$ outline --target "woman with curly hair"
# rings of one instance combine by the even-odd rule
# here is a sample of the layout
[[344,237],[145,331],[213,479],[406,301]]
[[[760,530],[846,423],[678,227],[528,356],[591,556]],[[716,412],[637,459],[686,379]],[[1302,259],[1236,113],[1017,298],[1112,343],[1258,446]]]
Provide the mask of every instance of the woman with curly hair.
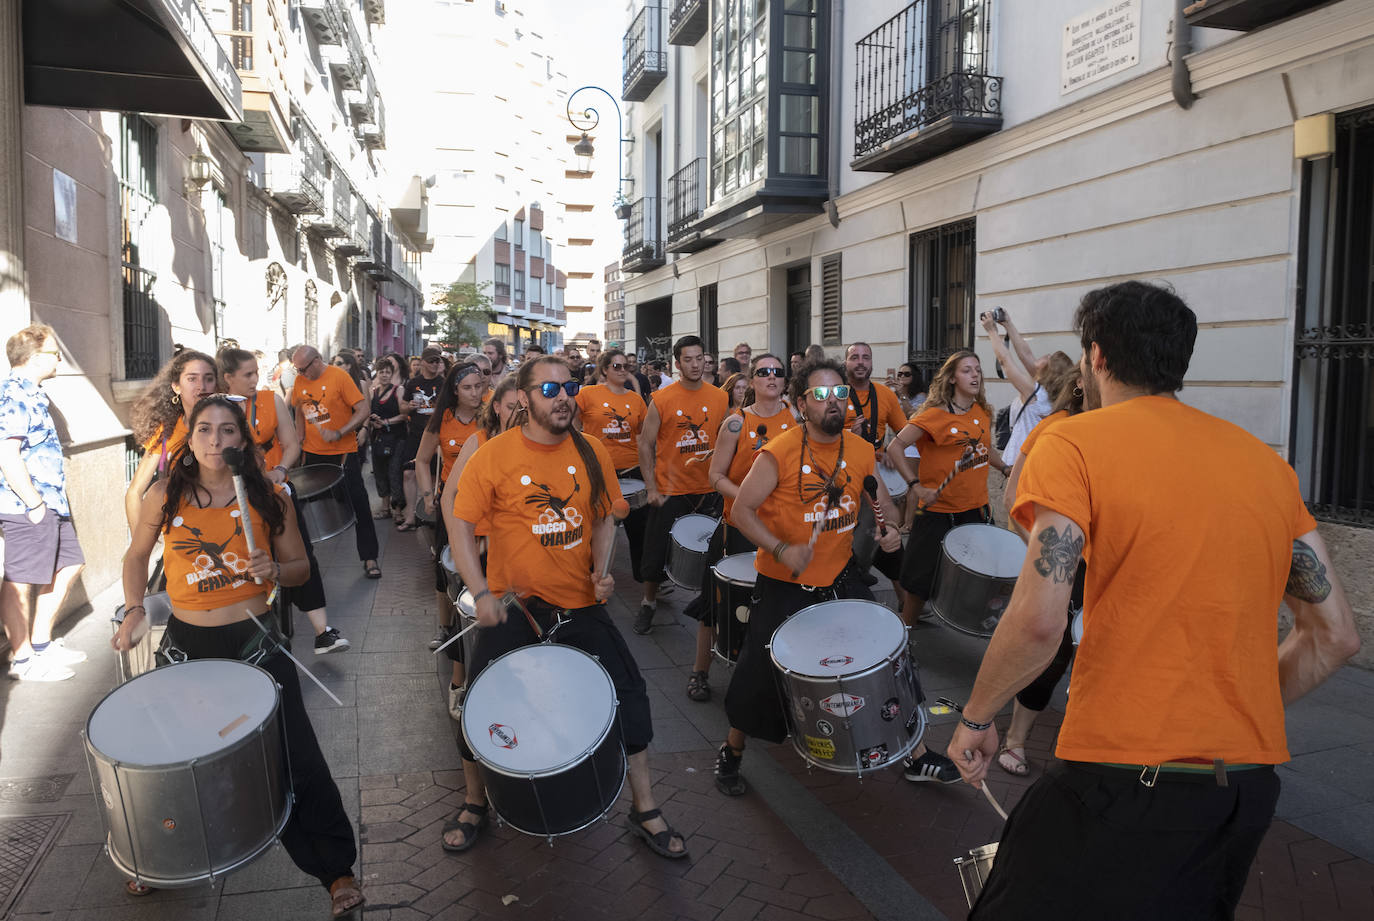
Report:
[[134,403],[132,410],[132,427],[135,439],[142,447],[144,454],[126,492],[125,507],[130,528],[136,523],[141,499],[156,476],[166,474],[171,461],[184,444],[187,431],[187,419],[201,398],[219,390],[219,374],[214,358],[202,352],[183,348],[164,366]]
[[[901,566],[901,583],[909,595],[901,613],[906,624],[913,625],[932,590],[945,534],[958,525],[991,521],[987,485],[987,471],[990,464],[1007,476],[1010,471],[992,441],[993,411],[985,396],[981,364],[974,352],[962,349],[948,358],[932,380],[925,403],[887,447],[889,463],[901,473],[917,502],[909,502],[908,517],[915,515]],[[907,457],[906,448],[914,446],[920,457]],[[942,492],[936,492],[949,475],[954,474]]]
[[[310,567],[292,505],[255,462],[244,465],[241,475],[249,506],[247,518],[262,544],[250,551],[225,450],[235,447],[255,459],[252,431],[242,410],[226,396],[212,395],[200,400],[190,411],[186,444],[175,454],[166,479],[153,485],[141,500],[122,572],[126,617],[110,643],[115,650],[129,650],[146,615],[143,606],[149,559],[161,537],[172,612],[156,655],[160,662],[223,658],[250,662],[266,670],[281,688],[281,712],[295,805],[280,840],[296,865],[319,880],[329,893],[335,918],[362,905],[364,899],[351,869],[357,858],[356,838],[305,709],[294,665],[282,652],[284,642],[272,617],[269,598],[275,584],[299,585],[309,577]],[[132,880],[126,885],[131,894],[145,894],[147,888]],[[261,630],[248,613],[271,625]]]

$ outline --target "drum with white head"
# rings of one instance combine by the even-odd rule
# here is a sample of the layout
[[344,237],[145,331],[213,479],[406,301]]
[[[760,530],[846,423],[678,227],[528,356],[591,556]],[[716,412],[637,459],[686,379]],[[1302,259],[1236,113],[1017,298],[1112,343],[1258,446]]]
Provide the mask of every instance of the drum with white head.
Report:
[[738,659],[750,616],[757,573],[754,563],[756,553],[746,552],[725,556],[712,567],[711,613],[715,632],[714,653],[723,661],[734,664]]
[[882,464],[876,464],[875,470],[882,480],[891,498],[896,502],[900,502],[907,492],[909,487],[907,483],[896,468]]
[[85,733],[87,755],[107,832],[106,850],[119,870],[144,884],[158,888],[182,888],[203,884],[250,862],[272,845],[290,817],[293,798],[284,754],[278,686],[269,673],[255,666],[231,660],[203,659],[160,668],[136,676],[105,696],[88,717]]
[[523,833],[551,838],[581,830],[605,814],[617,800],[626,775],[626,761],[617,719],[618,703],[611,677],[595,658],[575,648],[550,642],[519,648],[492,661],[468,687],[460,727],[482,770],[490,804],[505,822]]
[[707,550],[711,536],[719,524],[719,520],[703,514],[691,513],[677,518],[670,530],[670,541],[666,572],[669,578],[677,585],[695,591],[700,591],[705,572]]
[[631,477],[619,477],[619,484],[622,495],[631,511],[645,507],[647,503],[647,487],[643,480]]
[[946,534],[942,543],[942,553],[931,604],[933,611],[948,625],[961,632],[976,636],[990,637],[1006,608],[1025,558],[1027,547],[1023,539],[1010,531],[990,525],[973,523],[955,527]]

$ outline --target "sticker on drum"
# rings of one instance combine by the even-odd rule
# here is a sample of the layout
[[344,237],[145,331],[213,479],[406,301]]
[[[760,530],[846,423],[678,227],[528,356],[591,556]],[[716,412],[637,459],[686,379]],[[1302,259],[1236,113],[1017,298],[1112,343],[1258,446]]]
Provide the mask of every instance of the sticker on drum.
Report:
[[898,698],[893,697],[885,701],[880,711],[881,718],[886,722],[890,722],[896,719],[900,714],[900,703]]
[[887,608],[873,602],[834,602],[844,606],[843,613],[817,605],[802,610],[782,624],[774,634],[771,652],[779,666],[797,674],[827,678],[834,677],[835,669],[825,665],[829,650],[843,649],[850,660],[848,671],[860,671],[888,661],[894,649],[906,646],[906,632],[901,620]]
[[820,707],[827,712],[843,718],[854,715],[866,705],[863,697],[841,692],[825,698],[820,701]]
[[833,725],[828,720],[822,719],[817,719],[814,724],[817,731],[822,735],[828,737],[833,735],[834,729]]
[[830,738],[820,738],[809,736],[804,736],[804,742],[809,753],[814,757],[826,760],[833,760],[835,753],[835,744]]
[[880,744],[861,751],[859,756],[862,763],[869,767],[876,767],[888,762],[888,748],[886,744]]
[[842,655],[831,655],[821,659],[819,663],[822,667],[835,668],[846,666],[852,664],[854,660],[852,656]]

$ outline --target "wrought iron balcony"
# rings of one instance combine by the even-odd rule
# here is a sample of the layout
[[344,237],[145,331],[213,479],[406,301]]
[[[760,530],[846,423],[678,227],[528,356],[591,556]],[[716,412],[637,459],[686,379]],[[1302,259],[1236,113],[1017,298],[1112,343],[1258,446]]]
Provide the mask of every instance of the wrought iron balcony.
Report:
[[336,252],[342,255],[359,256],[368,252],[371,245],[371,218],[365,199],[350,187],[351,212],[346,232],[335,244]]
[[294,145],[290,153],[268,153],[264,159],[264,188],[282,205],[295,214],[322,214],[324,207],[327,187],[326,162],[322,145],[319,139],[303,120],[298,117],[293,120]]
[[362,45],[351,20],[346,18],[343,33],[343,42],[338,46],[324,48],[324,57],[338,87],[342,90],[362,90],[365,71],[365,61]]
[[360,255],[357,268],[376,278],[386,278],[390,271],[387,254],[391,239],[385,235],[381,221],[368,211],[366,237],[369,244]]
[[371,121],[374,113],[374,102],[376,98],[376,86],[371,73],[365,68],[358,88],[344,90],[341,95],[350,112],[355,124]]
[[687,254],[703,249],[722,241],[703,238],[699,226],[706,203],[706,158],[694,159],[671,177],[668,184],[667,221],[667,251]]
[[988,74],[992,0],[918,0],[856,43],[856,152],[850,168],[861,171],[891,172],[933,158],[1000,129],[1002,78]]
[[659,228],[659,198],[646,197],[634,202],[631,207],[631,213],[626,223],[625,240],[621,263],[622,272],[643,273],[664,265],[665,259]]
[[623,38],[623,86],[622,99],[626,101],[641,101],[647,98],[654,88],[665,79],[667,60],[661,32],[661,8],[656,2],[647,2],[635,18]]
[[380,25],[385,24],[385,4],[384,0],[364,0],[363,6],[366,19],[367,22],[374,25]]
[[670,15],[668,42],[676,45],[693,46],[708,32],[709,22],[708,0],[675,0]]
[[1248,31],[1329,3],[1331,0],[1199,0],[1184,8],[1184,14],[1189,23],[1195,26]]
[[360,124],[359,138],[369,149],[385,149],[385,109],[381,97],[376,97],[374,104],[374,112],[372,118]]
[[317,41],[322,45],[338,45],[344,42],[345,18],[337,0],[300,0],[299,9],[302,16],[316,36]]
[[325,239],[345,237],[350,233],[352,225],[352,203],[349,183],[340,169],[335,165],[332,183],[332,194],[328,195],[318,216],[306,220],[307,228]]

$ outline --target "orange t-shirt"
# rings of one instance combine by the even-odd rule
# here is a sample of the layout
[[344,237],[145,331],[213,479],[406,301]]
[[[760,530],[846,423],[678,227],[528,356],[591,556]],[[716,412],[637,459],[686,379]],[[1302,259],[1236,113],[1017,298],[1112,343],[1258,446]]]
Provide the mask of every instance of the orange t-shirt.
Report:
[[622,499],[616,473],[606,450],[597,439],[586,438],[596,455],[606,487],[607,497],[599,511],[591,507],[589,474],[571,436],[554,446],[531,441],[519,427],[492,438],[473,455],[462,471],[453,504],[454,516],[477,526],[489,520],[488,585],[494,594],[513,589],[523,595],[535,595],[553,605],[572,609],[596,603],[591,579],[592,565],[591,528],[599,515],[609,514],[610,504]]
[[[255,443],[263,454],[264,467],[269,470],[280,464],[284,453],[280,440],[277,436],[278,423],[277,410],[274,391],[259,390],[255,392],[252,402],[247,407],[250,426],[253,432]],[[263,447],[270,442],[271,447]]]
[[1054,423],[1070,417],[1068,410],[1058,410],[1047,416],[1035,425],[1023,440],[1019,452],[1020,457],[1027,456],[1035,443]]
[[852,426],[858,419],[856,405],[862,405],[866,419],[874,419],[870,442],[876,445],[881,443],[889,426],[894,432],[902,430],[908,420],[902,409],[900,401],[895,392],[884,384],[870,381],[870,386],[861,392],[852,388],[845,423],[847,428]]
[[982,454],[976,465],[955,476],[937,500],[929,506],[929,511],[953,513],[979,508],[988,504],[987,480],[988,454],[991,444],[991,428],[989,416],[976,402],[967,413],[957,414],[927,403],[909,420],[928,436],[920,443],[919,481],[922,488],[937,489],[970,444]]
[[804,425],[797,425],[763,446],[762,451],[772,456],[778,464],[778,485],[758,509],[759,517],[771,533],[790,544],[809,543],[815,522],[824,510],[824,484],[839,463],[834,485],[842,491],[838,502],[830,506],[810,564],[797,576],[771,556],[771,548],[759,548],[755,561],[757,571],[771,578],[810,586],[829,586],[835,581],[851,557],[853,534],[863,496],[863,481],[874,472],[875,454],[872,444],[847,430],[842,433],[844,456],[840,460],[841,438],[827,444],[807,438],[803,447]]
[[1144,764],[1189,758],[1222,759],[1230,763],[1280,763],[1288,759],[1277,659],[1277,614],[1291,567],[1293,541],[1316,527],[1303,503],[1294,471],[1271,449],[1240,428],[1165,396],[1140,397],[1058,422],[1044,434],[1024,466],[1012,515],[1030,530],[1037,504],[1066,516],[1084,531],[1087,568],[1083,637],[1073,671],[1069,706],[1059,736],[1057,756],[1065,760]]
[[188,432],[185,415],[178,417],[170,438],[165,436],[165,428],[160,427],[158,431],[144,443],[143,447],[145,454],[155,452],[159,455],[158,472],[165,474],[168,468],[175,460],[178,453],[186,443]]
[[[762,417],[753,412],[754,406],[749,406],[741,413],[744,427],[738,436],[734,453],[726,475],[737,487],[742,483],[759,451],[771,440],[783,433],[798,427],[795,415],[785,405],[773,416]],[[725,521],[732,523],[730,515],[734,502],[733,498],[723,497]]]
[[712,492],[709,482],[709,454],[720,425],[729,413],[729,396],[716,387],[704,384],[695,390],[689,390],[680,380],[655,391],[651,398],[659,414],[659,427],[655,450],[655,478],[658,491],[663,495],[697,495]]
[[[272,591],[273,583],[265,581],[258,585],[248,573],[249,553],[240,520],[240,511],[236,504],[225,507],[200,508],[188,501],[183,503],[165,532],[163,557],[168,595],[174,605],[191,610],[210,610]],[[255,510],[250,509],[250,519],[256,545],[262,548],[270,548],[270,537],[266,524]]]
[[345,434],[335,442],[326,442],[318,431],[321,427],[337,431],[342,429],[352,416],[354,406],[364,399],[352,378],[341,368],[326,364],[318,379],[311,381],[302,374],[296,375],[291,401],[293,406],[301,408],[305,421],[303,444],[305,452],[322,455],[344,455],[357,451],[357,439],[354,433]]
[[581,389],[575,399],[582,416],[583,431],[588,435],[597,437],[606,448],[617,470],[626,470],[639,466],[637,446],[639,434],[648,408],[642,398],[632,390],[617,395],[607,385],[592,385]]
[[446,412],[441,422],[438,434],[438,449],[440,458],[439,489],[446,483],[450,469],[469,437],[477,433],[480,427],[475,416],[471,422],[462,422],[451,410]]

